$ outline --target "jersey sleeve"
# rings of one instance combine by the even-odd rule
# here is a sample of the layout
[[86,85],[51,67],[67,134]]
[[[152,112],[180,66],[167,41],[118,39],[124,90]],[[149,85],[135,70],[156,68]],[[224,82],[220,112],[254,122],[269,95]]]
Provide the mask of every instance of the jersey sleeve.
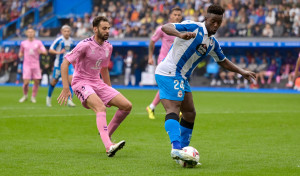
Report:
[[192,32],[198,28],[199,26],[195,23],[190,22],[192,21],[184,21],[181,23],[172,23],[179,32],[185,32],[183,31],[188,32]]
[[72,51],[66,54],[64,58],[68,60],[71,64],[72,62],[72,64],[77,62],[79,58],[83,57],[85,55],[85,51],[87,46],[85,43],[81,42],[72,50]]
[[157,28],[154,34],[151,39],[152,41],[157,42],[161,37],[162,39],[163,33],[162,29],[161,31],[162,26],[161,26]]
[[39,49],[44,52],[46,52],[46,48],[45,47],[41,41],[39,41]]
[[112,45],[110,45],[109,49],[108,53],[109,51],[107,59],[103,60],[105,61],[101,63],[101,67],[108,67],[109,63],[109,62],[111,59],[111,57],[113,49]]
[[56,50],[60,42],[60,38],[58,38],[51,44],[50,49]]
[[214,38],[215,45],[213,50],[208,54],[213,57],[216,62],[220,62],[224,60],[226,57],[223,52],[217,40]]

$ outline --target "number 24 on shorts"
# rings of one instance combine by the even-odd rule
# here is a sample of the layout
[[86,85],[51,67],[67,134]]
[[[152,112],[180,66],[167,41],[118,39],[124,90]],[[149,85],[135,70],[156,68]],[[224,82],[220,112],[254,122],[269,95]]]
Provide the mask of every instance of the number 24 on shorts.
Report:
[[179,85],[179,80],[174,80],[174,88],[175,90],[179,90],[178,84],[183,91],[184,89],[184,82],[185,81],[181,80]]

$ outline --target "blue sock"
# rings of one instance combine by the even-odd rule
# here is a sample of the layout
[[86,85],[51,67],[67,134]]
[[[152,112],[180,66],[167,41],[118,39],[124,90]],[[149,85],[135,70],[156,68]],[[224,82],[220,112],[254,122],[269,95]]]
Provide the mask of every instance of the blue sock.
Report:
[[54,89],[54,85],[53,87],[50,83],[48,90],[48,97],[51,97]]
[[179,141],[173,141],[172,144],[172,149],[181,149],[181,145]]
[[180,123],[180,129],[181,133],[180,140],[181,146],[182,148],[188,146],[189,146],[192,135],[192,134],[194,123],[189,122],[185,121],[182,117]]
[[175,149],[181,149],[180,140],[180,125],[178,121],[179,119],[178,115],[174,113],[169,113],[171,114],[167,114],[165,120],[165,129],[167,132],[169,136],[170,140],[172,144],[172,148]]
[[73,91],[71,85],[69,85],[69,87],[71,94],[72,99],[73,97]]
[[17,74],[16,80],[19,81],[20,81],[21,75],[22,74],[18,73]]

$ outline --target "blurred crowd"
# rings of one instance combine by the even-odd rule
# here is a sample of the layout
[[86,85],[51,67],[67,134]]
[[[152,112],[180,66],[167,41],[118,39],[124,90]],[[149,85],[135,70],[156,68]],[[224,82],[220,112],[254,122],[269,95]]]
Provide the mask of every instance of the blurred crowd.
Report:
[[93,10],[91,14],[85,14],[83,18],[71,18],[69,23],[74,29],[73,34],[77,37],[87,37],[92,33],[91,22],[95,16],[102,15],[107,16],[112,25],[110,33],[112,37],[116,38],[137,37],[149,37],[155,31],[156,27],[168,22],[168,17],[171,9],[177,6],[183,10],[183,20],[203,21],[206,9],[213,3],[219,3],[226,9],[225,13],[224,20],[217,34],[220,37],[286,37],[299,36],[300,16],[300,0],[225,0],[182,0],[127,0],[111,1],[103,0],[93,0],[94,4]]
[[[139,37],[150,37],[158,26],[167,23],[170,10],[175,7],[180,7],[183,12],[183,20],[203,21],[206,10],[211,3],[217,3],[226,9],[223,22],[216,35],[219,37],[291,37],[300,36],[299,28],[300,26],[300,0],[109,0],[93,0],[93,8],[91,13],[87,13],[82,17],[72,17],[61,21],[62,24],[68,23],[73,29],[72,33],[73,37],[84,38],[90,36],[92,32],[91,22],[95,16],[102,15],[107,17],[112,25],[110,32],[110,36],[114,38]],[[36,7],[45,1],[29,0],[5,0],[0,2],[0,26],[15,19],[19,16],[25,13],[28,9]],[[37,36],[44,37],[52,37],[57,36],[58,28],[45,29],[41,23],[33,27],[38,31]],[[25,37],[18,29],[16,37]]]
[[4,25],[16,19],[20,16],[24,14],[29,10],[33,8],[35,8],[39,6],[47,0],[1,0],[0,3],[0,28]]
[[267,88],[274,87],[280,87],[279,84],[282,84],[281,80],[284,80],[285,87],[290,88],[293,86],[294,72],[298,56],[289,52],[283,55],[276,51],[272,54],[265,52],[260,53],[256,51],[253,53],[247,52],[246,55],[240,55],[228,56],[228,58],[235,64],[241,68],[252,71],[256,73],[256,80],[253,80],[253,84],[249,84],[247,80],[243,79],[241,75],[227,70],[223,68],[218,66],[218,64],[212,61],[212,60],[208,63],[205,76],[211,79],[210,86],[225,86],[241,88],[251,88],[255,89],[260,87]]
[[[228,55],[228,59],[240,67],[252,71],[256,73],[257,78],[252,85],[248,81],[243,79],[240,75],[222,68],[211,58],[204,62],[208,63],[206,64],[199,63],[199,68],[195,70],[195,76],[206,77],[209,82],[200,86],[215,86],[245,88],[251,88],[255,89],[260,87],[269,88],[273,87],[290,88],[293,86],[294,72],[298,54],[294,52],[283,52],[267,50],[262,50],[250,52],[246,50],[245,54],[237,55]],[[140,85],[142,72],[149,71],[147,52],[138,48],[132,48],[125,50],[116,47],[110,61],[109,66],[110,73],[113,84],[132,85]],[[0,83],[4,83],[9,82],[14,83],[18,83],[22,81],[22,60],[19,59],[17,54],[18,48],[12,47],[0,48]],[[43,77],[42,84],[48,84],[53,69],[54,55],[41,56],[40,61]],[[200,71],[204,68],[204,72]],[[202,72],[201,75],[197,73]]]

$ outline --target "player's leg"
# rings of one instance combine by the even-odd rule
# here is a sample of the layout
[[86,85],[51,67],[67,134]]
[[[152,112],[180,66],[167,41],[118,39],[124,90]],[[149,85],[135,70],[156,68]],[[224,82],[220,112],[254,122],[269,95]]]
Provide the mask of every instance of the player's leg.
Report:
[[190,141],[192,136],[192,132],[193,130],[196,113],[193,100],[192,93],[190,92],[186,92],[185,95],[184,99],[181,105],[180,109],[183,115],[180,121],[180,129],[181,133],[180,140],[181,146],[182,148],[188,146],[189,146]]
[[173,149],[181,149],[180,138],[180,129],[179,118],[179,114],[181,103],[181,101],[177,101],[165,99],[162,99],[161,102],[166,111],[165,122],[165,129],[167,132],[169,136],[172,146]]
[[268,72],[267,73],[268,79],[267,83],[270,84],[271,84],[272,79],[275,74],[274,72],[270,71]]
[[34,80],[34,84],[32,90],[31,102],[34,103],[36,103],[36,96],[39,88],[40,80],[41,79],[34,79],[33,82]]
[[48,93],[46,99],[46,104],[49,108],[50,107],[52,106],[51,102],[51,98],[55,87],[61,75],[61,71],[60,71],[59,67],[54,67],[52,77],[52,79],[49,85],[48,89]]
[[108,151],[112,143],[109,137],[108,132],[106,117],[106,108],[104,104],[98,96],[94,93],[90,95],[89,95],[87,99],[86,100],[86,106],[93,110],[96,114],[96,122],[99,133],[102,140],[107,151]]
[[130,112],[132,108],[132,106],[131,102],[127,99],[120,93],[121,94],[118,94],[112,99],[108,102],[108,105],[113,106],[114,106],[118,107],[118,109],[114,116],[110,122],[108,126],[108,128],[109,136],[111,137],[114,132],[119,126],[122,122],[128,115]]
[[261,83],[264,84],[265,82],[264,78],[265,74],[265,71],[263,71],[259,73],[259,76],[261,80]]
[[31,69],[32,73],[32,78],[34,82],[34,84],[32,90],[31,102],[34,103],[36,103],[36,97],[38,90],[41,78],[42,78],[40,66],[39,65],[35,68],[33,68]]
[[27,100],[28,96],[28,92],[30,79],[24,79],[23,77],[23,95],[21,99],[20,98],[19,102],[22,103]]
[[21,103],[22,103],[27,100],[28,96],[29,85],[30,81],[32,78],[32,70],[29,66],[29,69],[26,65],[25,68],[23,65],[23,94],[22,98],[18,101]]
[[53,77],[49,85],[48,89],[48,93],[46,99],[46,106],[50,107],[52,106],[51,102],[51,98],[55,87],[58,81],[58,79],[56,79]]
[[[69,67],[68,72],[68,76],[69,88],[72,95],[71,97],[73,98],[73,91],[71,86],[74,70],[74,68],[72,64],[70,64]],[[68,106],[73,107],[75,107],[76,106],[71,99],[68,99]]]
[[155,96],[155,97],[150,105],[146,107],[146,112],[147,110],[148,114],[149,119],[155,119],[154,111],[156,106],[159,104],[160,100],[159,91],[158,91]]

